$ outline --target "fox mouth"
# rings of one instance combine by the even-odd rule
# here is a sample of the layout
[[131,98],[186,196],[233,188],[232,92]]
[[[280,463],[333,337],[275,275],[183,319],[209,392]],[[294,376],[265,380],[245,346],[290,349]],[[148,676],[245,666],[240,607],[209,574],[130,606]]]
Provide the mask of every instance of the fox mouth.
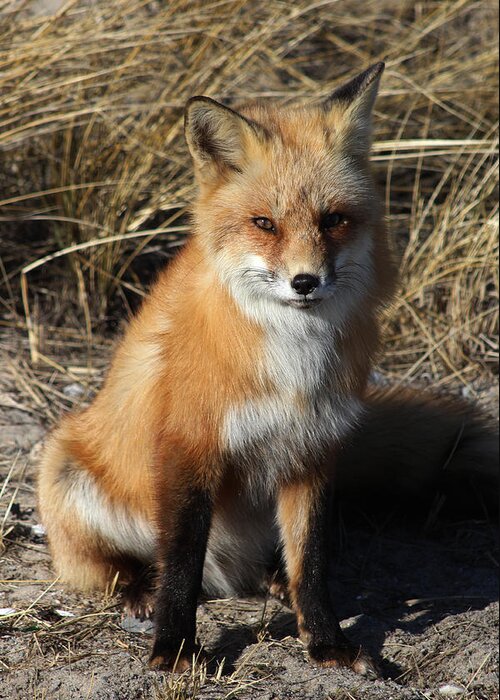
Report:
[[302,309],[306,309],[311,308],[318,305],[323,300],[320,298],[309,299],[307,298],[303,298],[301,299],[288,299],[286,302],[287,304],[296,308]]

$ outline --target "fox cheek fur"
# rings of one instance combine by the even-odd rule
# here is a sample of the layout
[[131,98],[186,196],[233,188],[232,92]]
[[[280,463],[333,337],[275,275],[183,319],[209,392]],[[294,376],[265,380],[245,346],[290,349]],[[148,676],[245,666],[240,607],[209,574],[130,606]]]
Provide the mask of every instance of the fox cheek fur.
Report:
[[158,576],[155,611],[156,634],[150,664],[171,669],[182,645],[178,668],[186,667],[196,646],[196,606],[200,590],[227,595],[261,589],[277,558],[283,560],[290,598],[311,657],[325,666],[348,666],[362,673],[372,669],[371,660],[342,634],[327,589],[328,550],[327,491],[336,450],[362,415],[364,388],[377,344],[377,312],[392,291],[394,276],[387,248],[383,219],[368,165],[372,109],[384,64],[377,64],[334,92],[325,102],[310,107],[286,108],[252,105],[238,113],[205,97],[193,98],[186,109],[186,137],[193,158],[199,187],[192,238],[155,285],[118,348],[105,384],[89,409],[65,418],[49,439],[40,473],[40,503],[56,568],[64,581],[83,588],[103,587],[118,570],[123,583],[135,581],[141,568],[155,558]]
[[[274,110],[259,104],[249,105],[238,115],[205,98],[192,98],[186,114],[187,136],[195,164],[201,191],[193,212],[196,228],[204,233],[204,244],[221,278],[248,313],[252,307],[272,313],[275,307],[303,302],[322,306],[320,316],[334,315],[336,323],[353,323],[352,313],[366,301],[378,304],[392,291],[394,276],[387,249],[383,214],[368,163],[371,111],[378,83],[377,75],[370,84],[352,82],[352,92],[339,90],[319,107]],[[297,284],[297,277],[309,278],[310,286]],[[258,220],[267,220],[268,227],[255,226]]]

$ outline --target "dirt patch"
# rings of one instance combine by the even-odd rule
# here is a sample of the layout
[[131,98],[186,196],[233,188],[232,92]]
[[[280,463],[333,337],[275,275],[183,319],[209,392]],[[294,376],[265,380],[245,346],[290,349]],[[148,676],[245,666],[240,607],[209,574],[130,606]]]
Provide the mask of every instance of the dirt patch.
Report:
[[0,475],[4,488],[2,497],[3,511],[13,504],[3,526],[0,647],[1,671],[0,698],[41,698],[45,700],[110,700],[216,698],[383,700],[430,700],[452,697],[492,700],[498,696],[496,532],[487,522],[440,523],[427,532],[418,526],[401,527],[388,516],[385,525],[371,523],[346,525],[343,515],[337,517],[336,548],[331,584],[343,626],[354,640],[362,642],[378,661],[383,678],[369,682],[349,672],[335,672],[316,668],[307,662],[303,645],[297,640],[293,614],[278,601],[251,598],[203,602],[199,609],[199,636],[213,660],[207,672],[200,666],[188,677],[163,676],[149,671],[146,664],[151,642],[151,626],[122,616],[119,597],[111,595],[84,596],[67,591],[54,578],[36,507],[35,465],[44,426],[7,377],[3,380],[0,399],[1,450]]

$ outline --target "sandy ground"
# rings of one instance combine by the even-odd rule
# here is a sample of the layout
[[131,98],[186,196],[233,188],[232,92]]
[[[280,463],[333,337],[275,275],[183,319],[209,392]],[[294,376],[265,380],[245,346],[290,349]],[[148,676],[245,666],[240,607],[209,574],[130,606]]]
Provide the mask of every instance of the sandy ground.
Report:
[[[370,682],[350,673],[318,669],[307,662],[303,645],[296,639],[294,618],[288,609],[275,600],[247,599],[202,602],[199,609],[199,636],[214,660],[208,674],[200,669],[190,677],[162,676],[146,669],[151,639],[150,624],[123,618],[118,595],[85,597],[67,591],[54,578],[36,507],[35,467],[45,427],[8,375],[0,375],[0,483],[4,484],[0,514],[4,536],[4,550],[1,557],[0,605],[0,698],[48,700],[167,700],[232,698],[342,700],[428,700],[451,697],[491,700],[498,697],[498,605],[496,532],[488,522],[437,523],[425,532],[421,526],[403,527],[389,520],[382,526],[371,523],[347,525],[343,516],[337,519],[335,570],[331,583],[338,612],[351,637],[365,645],[379,663],[382,679]],[[2,518],[12,500],[10,515]]]

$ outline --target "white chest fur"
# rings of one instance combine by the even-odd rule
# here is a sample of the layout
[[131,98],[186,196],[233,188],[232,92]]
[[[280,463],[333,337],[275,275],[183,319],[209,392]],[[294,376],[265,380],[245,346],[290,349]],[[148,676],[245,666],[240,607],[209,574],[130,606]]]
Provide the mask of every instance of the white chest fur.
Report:
[[341,360],[336,347],[335,337],[330,326],[320,319],[310,317],[295,324],[281,324],[267,331],[266,351],[262,363],[262,378],[270,389],[262,397],[248,398],[245,402],[230,407],[226,414],[222,432],[222,441],[238,468],[245,469],[251,487],[272,491],[277,481],[299,473],[329,445],[343,438],[355,423],[361,411],[361,402],[355,397],[335,390],[335,375],[342,372]]

